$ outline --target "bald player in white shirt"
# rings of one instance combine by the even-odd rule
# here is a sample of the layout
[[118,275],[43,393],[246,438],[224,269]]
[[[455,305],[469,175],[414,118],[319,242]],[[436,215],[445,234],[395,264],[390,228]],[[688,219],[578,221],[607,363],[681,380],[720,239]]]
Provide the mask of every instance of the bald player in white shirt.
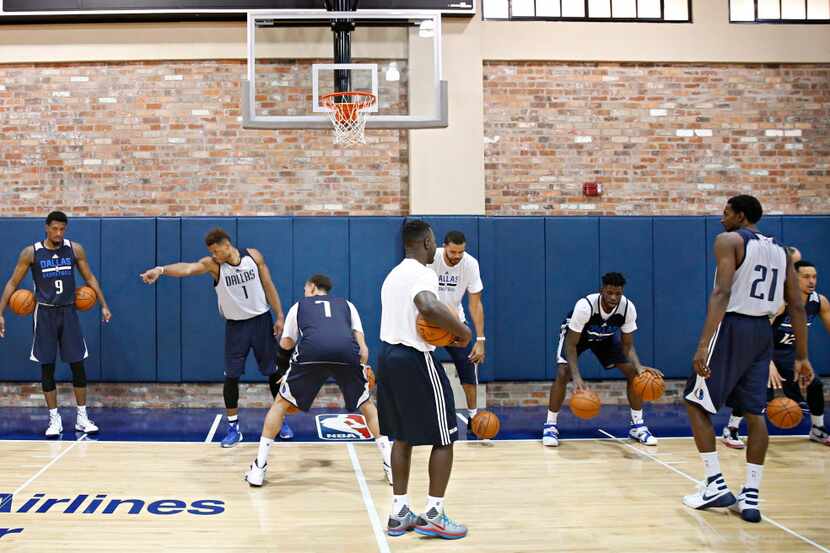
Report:
[[445,347],[454,363],[465,394],[469,418],[475,417],[477,404],[478,366],[484,362],[485,356],[484,312],[481,296],[484,287],[481,278],[479,264],[475,257],[466,252],[466,238],[462,232],[454,230],[445,234],[444,247],[437,249],[434,261],[429,265],[438,275],[439,287],[438,294],[440,299],[452,309],[457,311],[461,321],[466,322],[462,301],[466,292],[469,300],[469,308],[476,334],[475,342],[465,348],[454,346]]
[[[427,265],[434,261],[436,247],[434,235],[429,225],[421,220],[409,220],[404,224],[403,233],[406,258],[387,275],[381,290],[382,313],[380,331],[381,347],[378,357],[377,388],[380,431],[394,441],[391,458],[393,477],[393,503],[387,526],[387,535],[400,536],[411,530],[423,535],[452,539],[464,538],[467,528],[447,517],[444,510],[444,497],[451,473],[453,457],[453,444],[458,434],[452,389],[442,366],[434,356],[434,346],[425,342],[416,329],[416,318],[420,315],[427,321],[452,333],[461,348],[472,338],[471,330],[438,298],[438,277]],[[429,487],[427,505],[420,517],[411,510],[407,492],[413,446],[432,445],[429,463]]]

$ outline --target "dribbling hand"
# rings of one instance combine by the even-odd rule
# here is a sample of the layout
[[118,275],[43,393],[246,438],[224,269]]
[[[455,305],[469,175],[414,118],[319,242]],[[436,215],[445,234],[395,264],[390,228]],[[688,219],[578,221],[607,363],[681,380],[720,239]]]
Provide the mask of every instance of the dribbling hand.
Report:
[[694,356],[692,364],[696,373],[704,378],[708,378],[711,374],[707,361],[708,353],[708,349],[704,348],[699,348]]

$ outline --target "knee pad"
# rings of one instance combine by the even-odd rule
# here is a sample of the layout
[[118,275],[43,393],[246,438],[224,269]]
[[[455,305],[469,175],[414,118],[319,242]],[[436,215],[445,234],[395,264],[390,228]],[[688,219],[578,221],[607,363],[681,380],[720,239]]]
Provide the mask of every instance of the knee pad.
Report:
[[223,395],[226,409],[235,409],[238,407],[239,393],[239,379],[230,378],[226,378],[223,387]]
[[83,388],[87,385],[84,365],[83,362],[69,364],[73,375],[73,387],[79,388]]
[[269,374],[268,381],[272,397],[276,398],[279,391],[281,375],[277,372],[270,375]]
[[289,367],[292,354],[294,350],[287,350],[278,345],[277,348],[277,353],[276,364],[280,372],[283,374],[286,372]]
[[45,364],[41,366],[42,370],[41,372],[42,376],[42,391],[45,393],[51,392],[56,390],[56,384],[54,379],[55,369],[55,364]]

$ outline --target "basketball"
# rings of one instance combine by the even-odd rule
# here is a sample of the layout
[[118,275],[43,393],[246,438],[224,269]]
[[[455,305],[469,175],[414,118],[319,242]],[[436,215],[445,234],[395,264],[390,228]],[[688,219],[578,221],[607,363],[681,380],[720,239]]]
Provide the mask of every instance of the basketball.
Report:
[[498,418],[493,412],[486,410],[481,410],[474,416],[470,422],[470,428],[475,435],[481,439],[492,439],[498,434],[500,427],[500,422]]
[[644,371],[634,379],[634,387],[635,391],[643,400],[652,401],[659,399],[663,395],[665,388],[664,380],[661,376],[650,371]]
[[94,307],[97,301],[97,295],[91,287],[85,285],[76,289],[75,296],[75,305],[78,310],[82,311],[86,311]]
[[572,395],[570,403],[570,408],[574,415],[579,418],[587,420],[595,417],[599,414],[601,406],[601,402],[598,395],[592,391],[577,391]]
[[9,308],[16,314],[22,316],[30,315],[33,311],[35,306],[35,299],[32,291],[24,289],[17,289],[12,295],[9,301]]
[[423,319],[421,315],[418,315],[416,322],[417,329],[420,336],[428,343],[435,346],[446,346],[452,343],[456,338],[448,331],[432,324]]
[[768,418],[773,425],[782,429],[791,429],[797,426],[801,423],[803,416],[802,410],[796,402],[789,398],[785,397],[776,397],[768,403],[766,412]]

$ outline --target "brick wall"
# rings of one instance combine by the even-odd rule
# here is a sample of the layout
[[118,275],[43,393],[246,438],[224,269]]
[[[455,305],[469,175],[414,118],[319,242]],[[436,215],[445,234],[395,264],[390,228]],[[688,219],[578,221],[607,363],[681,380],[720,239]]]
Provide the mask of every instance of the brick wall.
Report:
[[[368,146],[350,150],[332,149],[332,131],[277,131],[241,129],[240,118],[240,83],[245,71],[244,60],[206,61],[0,65],[0,216],[40,216],[58,206],[71,214],[100,216],[333,214],[398,215],[408,212],[408,170],[407,133],[398,131],[371,131]],[[292,83],[294,93],[285,93],[286,88],[264,89],[257,101],[267,110],[275,111],[278,102],[290,110],[302,110],[311,97],[301,91],[310,83],[310,61],[279,60],[259,64],[257,73],[266,85]],[[381,91],[382,109],[406,107],[405,88]]]
[[[793,214],[830,213],[830,65],[652,64],[530,62],[486,62],[484,67],[486,212],[493,215],[639,214],[643,215],[718,214],[729,194],[751,192],[761,197],[766,211]],[[582,182],[598,179],[606,190],[600,199],[582,197]]]

